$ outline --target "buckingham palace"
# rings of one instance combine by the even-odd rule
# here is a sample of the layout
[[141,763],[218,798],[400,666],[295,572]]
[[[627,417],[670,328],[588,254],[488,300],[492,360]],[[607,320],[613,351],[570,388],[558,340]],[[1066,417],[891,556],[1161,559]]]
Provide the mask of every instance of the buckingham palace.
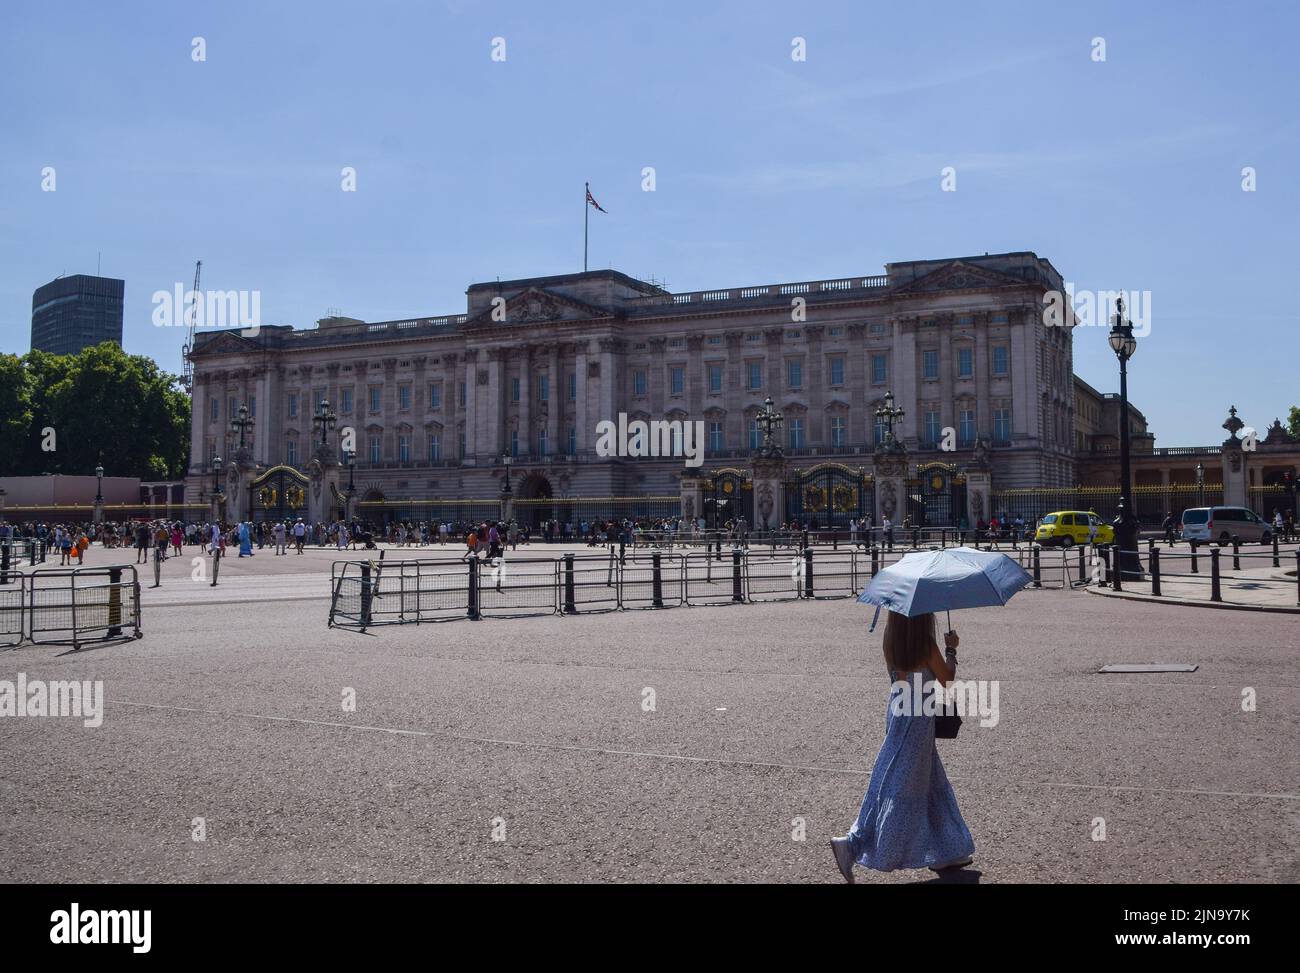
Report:
[[[705,470],[743,466],[763,439],[757,416],[769,397],[783,416],[779,444],[792,471],[830,463],[872,473],[873,451],[889,432],[875,413],[889,394],[902,413],[893,432],[914,461],[957,469],[977,459],[998,487],[1068,487],[1077,482],[1071,328],[1044,324],[1046,295],[1064,290],[1061,276],[1048,260],[1028,252],[888,263],[880,275],[676,293],[613,270],[472,284],[463,313],[372,323],[336,314],[304,329],[285,326],[199,332],[189,358],[194,370],[191,460],[186,490],[194,500],[204,495],[223,456],[231,484],[242,491],[264,471],[283,468],[307,474],[315,458],[345,455],[351,465],[339,480],[364,502],[494,497],[505,491],[520,499],[675,495],[685,468],[680,458],[599,455],[598,423],[661,419],[702,423]],[[338,420],[330,430],[313,421],[322,400]]]

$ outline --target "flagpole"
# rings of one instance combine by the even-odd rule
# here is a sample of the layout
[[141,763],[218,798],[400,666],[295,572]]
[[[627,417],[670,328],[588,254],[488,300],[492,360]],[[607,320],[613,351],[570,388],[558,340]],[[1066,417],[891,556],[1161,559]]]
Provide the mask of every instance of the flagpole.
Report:
[[589,183],[584,183],[584,259],[583,272],[587,273],[588,251],[588,231],[589,213],[590,207],[588,203],[589,191]]

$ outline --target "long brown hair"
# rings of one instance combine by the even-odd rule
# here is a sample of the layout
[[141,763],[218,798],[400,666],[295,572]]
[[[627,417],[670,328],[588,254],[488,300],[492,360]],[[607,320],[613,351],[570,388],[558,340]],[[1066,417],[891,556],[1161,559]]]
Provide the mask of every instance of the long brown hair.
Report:
[[930,656],[936,643],[934,614],[928,613],[909,617],[889,611],[883,638],[884,653],[887,665],[891,670],[912,671],[919,669]]

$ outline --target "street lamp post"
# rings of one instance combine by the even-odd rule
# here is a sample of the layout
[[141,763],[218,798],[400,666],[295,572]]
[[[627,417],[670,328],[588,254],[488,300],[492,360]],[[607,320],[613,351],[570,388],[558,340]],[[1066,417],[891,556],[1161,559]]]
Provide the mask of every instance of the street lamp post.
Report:
[[895,400],[892,394],[892,390],[888,390],[883,405],[875,410],[876,417],[886,423],[885,446],[892,446],[895,442],[894,427],[896,422],[900,421],[906,412],[900,408],[895,408]]
[[319,445],[323,448],[328,446],[328,434],[336,425],[337,417],[330,407],[328,400],[322,400],[317,407],[316,412],[312,420],[314,429],[319,433]]
[[1137,349],[1131,321],[1124,318],[1124,303],[1121,296],[1117,299],[1114,325],[1108,334],[1108,341],[1119,362],[1120,368],[1120,416],[1121,488],[1116,518],[1113,523],[1117,549],[1116,566],[1123,578],[1138,580],[1142,577],[1142,568],[1137,551],[1139,524],[1132,507],[1132,494],[1130,452],[1130,428],[1127,383],[1127,364]]
[[1204,506],[1204,494],[1205,468],[1203,463],[1198,462],[1196,469],[1196,482],[1198,490],[1198,506]]
[[105,471],[102,464],[95,467],[95,472],[97,479],[97,490],[94,502],[94,526],[96,529],[100,526],[102,519],[104,499],[102,495],[102,482]]
[[211,463],[213,474],[213,494],[214,520],[220,523],[221,517],[221,504],[224,498],[221,489],[220,479],[223,466],[223,462],[220,456],[214,456]]
[[757,426],[763,430],[764,437],[759,451],[760,455],[768,457],[778,457],[782,455],[782,450],[778,441],[773,440],[773,433],[783,425],[783,414],[775,409],[772,398],[768,397],[765,401],[763,409],[756,414],[755,419]]
[[239,449],[242,451],[245,447],[245,431],[254,425],[254,421],[250,417],[248,408],[246,404],[241,404],[238,410],[236,417],[232,418],[230,424],[232,432],[237,432],[239,436]]
[[513,458],[509,453],[502,456],[502,461],[505,471],[501,491],[503,497],[510,497],[512,494],[511,477],[511,469]]

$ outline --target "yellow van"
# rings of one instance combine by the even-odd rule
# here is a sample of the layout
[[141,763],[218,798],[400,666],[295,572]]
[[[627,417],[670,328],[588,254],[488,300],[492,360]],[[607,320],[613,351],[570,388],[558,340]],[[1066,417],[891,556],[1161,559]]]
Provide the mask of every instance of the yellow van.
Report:
[[1114,544],[1114,530],[1110,525],[1103,523],[1096,513],[1079,511],[1059,511],[1045,515],[1036,531],[1035,541],[1043,546],[1060,545],[1065,547],[1088,543],[1091,534],[1095,531],[1094,544],[1099,545]]

